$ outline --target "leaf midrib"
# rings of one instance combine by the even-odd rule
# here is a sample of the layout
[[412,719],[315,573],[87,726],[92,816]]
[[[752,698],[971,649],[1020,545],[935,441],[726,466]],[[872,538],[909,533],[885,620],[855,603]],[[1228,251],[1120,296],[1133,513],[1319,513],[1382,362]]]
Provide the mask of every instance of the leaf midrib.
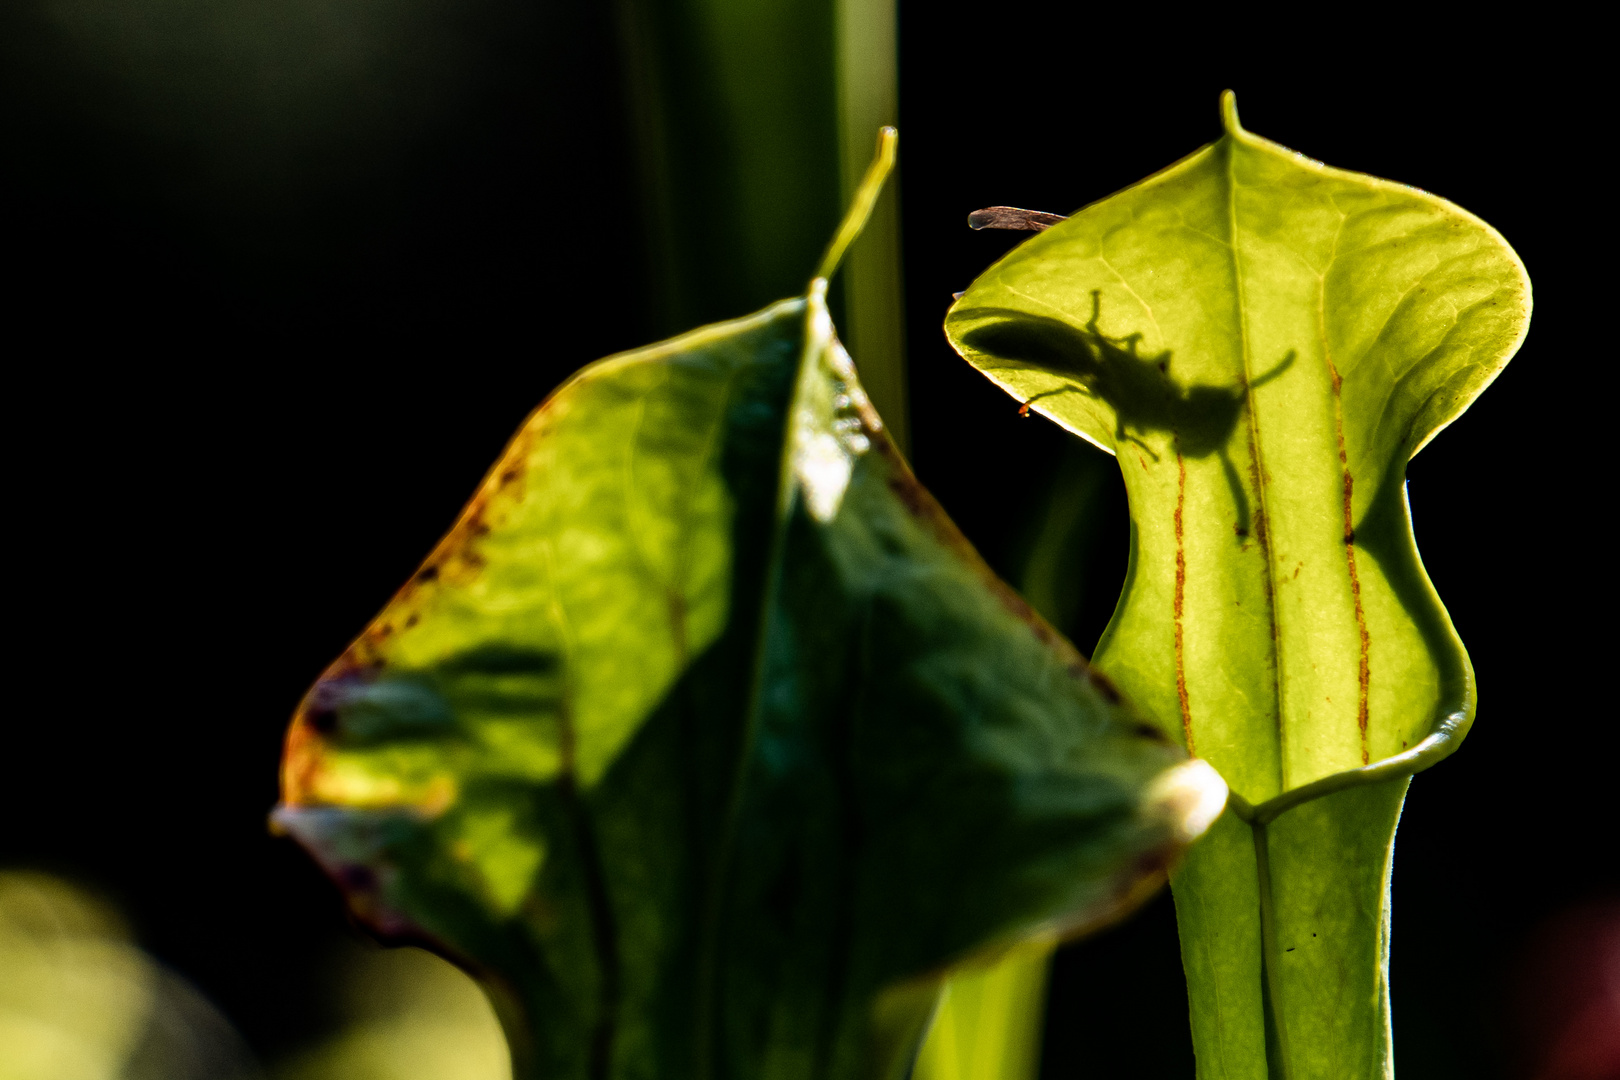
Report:
[[770,622],[780,584],[782,557],[793,504],[791,460],[795,433],[794,416],[812,344],[810,337],[817,305],[813,285],[811,295],[773,305],[773,315],[795,304],[799,309],[803,338],[795,360],[791,389],[784,412],[778,452],[778,475],[770,541],[757,616],[747,710],[722,829],[709,877],[697,958],[694,1048],[695,1080],[708,1080],[715,1075],[712,1046],[716,1033],[719,980],[718,962],[720,927],[725,892],[740,823],[746,780],[758,731],[767,659]]
[[1233,267],[1235,311],[1242,365],[1245,405],[1258,508],[1255,518],[1255,533],[1265,564],[1266,603],[1273,643],[1273,703],[1276,710],[1278,792],[1288,790],[1287,738],[1283,700],[1284,667],[1281,628],[1275,600],[1277,585],[1271,547],[1270,526],[1266,492],[1268,482],[1252,382],[1250,337],[1248,325],[1244,269],[1239,247],[1238,217],[1236,204],[1237,182],[1234,172],[1237,151],[1244,145],[1235,133],[1228,133],[1223,175],[1226,187],[1228,238],[1227,245]]

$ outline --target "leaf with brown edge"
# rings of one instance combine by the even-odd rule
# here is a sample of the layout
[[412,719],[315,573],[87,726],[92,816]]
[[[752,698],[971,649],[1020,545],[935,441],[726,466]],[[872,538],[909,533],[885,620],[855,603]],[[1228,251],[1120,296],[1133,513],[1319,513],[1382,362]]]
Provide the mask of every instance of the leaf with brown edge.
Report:
[[1223,805],[1224,785],[1151,726],[986,567],[898,456],[830,325],[825,279],[869,210],[893,154],[892,134],[807,296],[585,368],[529,418],[444,543],[306,697],[289,730],[279,822],[342,884],[354,910],[380,932],[423,940],[475,971],[498,1003],[521,1077],[902,1077],[908,1069],[948,969],[1036,936],[1076,932],[1137,902]]

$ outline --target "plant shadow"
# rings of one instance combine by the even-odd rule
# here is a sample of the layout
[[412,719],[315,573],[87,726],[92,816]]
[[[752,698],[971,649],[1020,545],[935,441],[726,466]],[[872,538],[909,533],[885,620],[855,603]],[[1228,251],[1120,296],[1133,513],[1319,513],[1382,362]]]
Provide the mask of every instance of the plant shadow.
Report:
[[1153,433],[1169,434],[1176,454],[1191,459],[1218,455],[1238,513],[1236,534],[1246,538],[1251,520],[1248,499],[1228,447],[1251,390],[1277,378],[1292,366],[1297,354],[1291,349],[1275,366],[1258,377],[1228,386],[1200,384],[1182,386],[1171,374],[1172,351],[1143,355],[1140,332],[1116,339],[1100,330],[1100,291],[1092,291],[1092,315],[1084,327],[1014,309],[989,307],[959,311],[958,318],[991,320],[967,332],[962,339],[969,349],[995,357],[1004,366],[1044,372],[1066,379],[1070,385],[1044,391],[1023,402],[1021,412],[1042,399],[1076,393],[1094,398],[1109,406],[1115,416],[1115,444],[1133,443],[1157,462],[1160,457],[1142,438]]

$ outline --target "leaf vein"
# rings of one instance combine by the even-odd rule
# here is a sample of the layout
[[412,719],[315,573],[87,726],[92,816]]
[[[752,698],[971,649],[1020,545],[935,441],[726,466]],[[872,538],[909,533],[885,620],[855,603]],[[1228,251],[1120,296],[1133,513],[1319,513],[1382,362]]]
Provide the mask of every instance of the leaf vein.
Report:
[[1234,172],[1234,143],[1228,140],[1223,173],[1227,199],[1227,224],[1231,240],[1227,244],[1232,263],[1235,299],[1252,475],[1256,493],[1257,511],[1254,517],[1254,532],[1265,566],[1264,584],[1267,610],[1272,630],[1273,652],[1273,706],[1276,711],[1276,730],[1278,745],[1279,790],[1287,790],[1287,735],[1283,708],[1284,666],[1281,630],[1275,600],[1276,587],[1267,508],[1267,481],[1251,369],[1252,363],[1244,269],[1238,243],[1237,182]]

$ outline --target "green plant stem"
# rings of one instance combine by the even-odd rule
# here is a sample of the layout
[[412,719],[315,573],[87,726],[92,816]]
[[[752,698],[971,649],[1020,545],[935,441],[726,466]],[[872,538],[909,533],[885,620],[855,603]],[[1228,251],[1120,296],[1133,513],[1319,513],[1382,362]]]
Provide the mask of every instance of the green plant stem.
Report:
[[[844,306],[842,325],[867,391],[892,437],[903,451],[909,448],[909,412],[907,400],[899,207],[899,178],[883,187],[864,233],[851,251],[842,275]],[[839,154],[842,192],[846,203],[859,187],[869,157],[874,131],[898,123],[896,8],[894,0],[835,0],[837,39]]]
[[1256,822],[1250,825],[1253,839],[1258,890],[1262,963],[1261,968],[1261,994],[1264,1016],[1268,1080],[1289,1080],[1288,1055],[1286,1048],[1286,1027],[1278,1022],[1275,998],[1272,988],[1278,982],[1277,933],[1273,887],[1265,824]]
[[961,972],[950,980],[932,1029],[915,1066],[912,1080],[1022,1080],[1039,1074],[1041,1022],[1055,941],[1038,938],[1011,951],[993,964]]
[[[653,291],[653,331],[659,336],[677,333],[797,294],[815,269],[820,248],[860,184],[878,131],[898,120],[894,0],[789,0],[764,6],[751,0],[619,0],[618,9],[632,146],[641,182],[641,215],[648,242],[643,263]],[[897,183],[883,192],[861,241],[854,246],[828,301],[875,407],[902,450],[908,445]]]
[[1245,820],[1236,813],[1226,814],[1172,875],[1200,1080],[1378,1080],[1392,1075],[1392,1045],[1389,1015],[1388,956],[1393,838],[1410,776],[1343,788],[1265,820]]

